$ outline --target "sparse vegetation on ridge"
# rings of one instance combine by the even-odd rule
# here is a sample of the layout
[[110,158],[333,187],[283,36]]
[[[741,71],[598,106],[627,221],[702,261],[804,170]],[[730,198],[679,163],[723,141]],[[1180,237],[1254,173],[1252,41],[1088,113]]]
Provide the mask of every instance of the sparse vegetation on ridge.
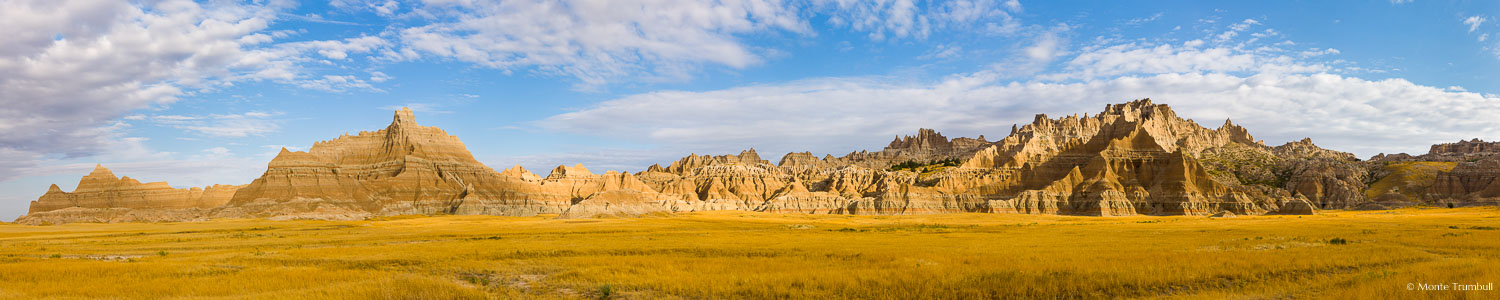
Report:
[[924,173],[946,167],[953,167],[961,165],[963,161],[956,158],[950,158],[946,159],[929,161],[920,161],[909,160],[892,166],[887,169],[889,171],[895,171],[908,170],[919,173]]
[[1317,216],[1245,216],[1215,219],[1184,216],[1095,217],[975,214],[876,216],[773,214],[728,211],[639,218],[570,219],[478,216],[396,217],[365,221],[296,221],[220,220],[191,223],[72,224],[48,226],[0,225],[0,298],[165,298],[188,297],[310,298],[601,298],[624,299],[699,298],[1144,298],[1168,297],[1335,298],[1488,297],[1490,292],[1416,293],[1405,289],[1407,282],[1487,282],[1500,280],[1500,231],[1493,230],[1500,208],[1486,207],[1450,209],[1407,209],[1391,211],[1326,211]]

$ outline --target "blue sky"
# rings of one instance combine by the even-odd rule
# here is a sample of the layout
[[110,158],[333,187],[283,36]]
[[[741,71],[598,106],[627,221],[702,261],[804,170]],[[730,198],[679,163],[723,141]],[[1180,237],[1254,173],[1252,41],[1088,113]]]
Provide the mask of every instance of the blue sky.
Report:
[[225,2],[81,0],[56,1],[0,0],[0,126],[0,220],[16,217],[53,182],[68,191],[97,163],[142,181],[167,181],[176,187],[249,183],[280,148],[304,150],[314,142],[385,127],[397,107],[413,107],[421,124],[443,128],[464,140],[478,159],[499,170],[518,163],[541,174],[557,164],[583,163],[592,169],[636,171],[692,153],[725,154],[753,147],[770,160],[790,151],[839,154],[878,149],[893,137],[927,126],[951,136],[1004,137],[1012,124],[1030,122],[1035,114],[1097,113],[1106,104],[1147,97],[1173,105],[1180,115],[1215,129],[1229,117],[1271,146],[1309,136],[1320,145],[1366,157],[1382,152],[1424,152],[1429,144],[1473,138],[1500,140],[1500,18],[1500,2],[1490,1],[856,1],[435,1]]

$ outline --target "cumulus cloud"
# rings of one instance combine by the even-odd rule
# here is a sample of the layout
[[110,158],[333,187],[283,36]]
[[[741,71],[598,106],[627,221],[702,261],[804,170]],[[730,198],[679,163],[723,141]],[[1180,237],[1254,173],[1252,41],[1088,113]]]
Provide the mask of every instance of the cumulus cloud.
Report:
[[[133,110],[170,105],[183,96],[219,89],[243,81],[274,81],[322,90],[373,89],[365,80],[314,75],[301,66],[321,60],[347,60],[352,54],[371,53],[388,44],[380,37],[361,37],[342,40],[274,43],[298,33],[269,30],[270,24],[296,4],[288,1],[259,1],[252,3],[216,2],[201,3],[181,0],[137,2],[118,0],[86,0],[44,1],[7,1],[0,13],[0,36],[6,36],[6,43],[0,44],[0,107],[0,150],[17,155],[5,155],[0,173],[39,165],[38,157],[60,156],[67,158],[98,156],[126,141],[115,120],[145,118],[125,115]],[[187,129],[215,136],[238,136],[262,134],[275,129],[258,122],[245,129],[228,129],[235,122],[250,122],[260,119],[250,115],[225,115]]]
[[267,9],[239,7],[203,7],[191,2],[162,1],[148,11],[121,1],[20,1],[7,3],[7,9],[0,11],[0,34],[12,41],[0,46],[0,101],[6,108],[0,112],[0,146],[20,151],[82,155],[97,151],[102,144],[98,128],[129,110],[174,102],[183,92],[182,87],[207,85],[210,78],[221,75],[241,52],[238,39],[265,27],[272,13]]

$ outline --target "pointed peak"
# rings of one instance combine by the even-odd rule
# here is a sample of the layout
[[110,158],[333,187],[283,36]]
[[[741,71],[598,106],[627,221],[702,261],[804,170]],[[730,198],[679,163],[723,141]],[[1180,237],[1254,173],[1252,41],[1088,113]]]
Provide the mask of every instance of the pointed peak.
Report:
[[888,145],[886,149],[945,149],[951,147],[950,140],[934,129],[924,128],[919,128],[916,135],[910,136],[899,137]]
[[51,185],[46,193],[63,192],[57,184],[51,184]]
[[403,107],[399,110],[395,111],[395,115],[393,119],[392,125],[398,125],[396,124],[407,125],[417,125],[413,113],[408,107]]
[[102,175],[108,175],[113,177],[112,171],[107,168],[102,166],[102,164],[96,164],[96,168],[90,172],[89,176]]

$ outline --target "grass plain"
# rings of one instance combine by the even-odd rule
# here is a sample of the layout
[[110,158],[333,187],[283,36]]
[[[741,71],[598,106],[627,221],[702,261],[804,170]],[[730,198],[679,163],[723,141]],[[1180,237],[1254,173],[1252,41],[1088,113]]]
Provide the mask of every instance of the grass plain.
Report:
[[1093,217],[975,214],[890,216],[797,215],[720,212],[605,219],[556,219],[544,217],[419,216],[357,221],[295,221],[221,220],[189,223],[73,224],[46,226],[0,225],[0,298],[377,298],[381,299],[498,298],[876,298],[1346,298],[1369,299],[1442,298],[1498,298],[1497,291],[1412,291],[1408,283],[1490,283],[1500,279],[1500,209],[1499,208],[1407,209],[1388,211],[1326,211],[1314,216],[1168,217]]

